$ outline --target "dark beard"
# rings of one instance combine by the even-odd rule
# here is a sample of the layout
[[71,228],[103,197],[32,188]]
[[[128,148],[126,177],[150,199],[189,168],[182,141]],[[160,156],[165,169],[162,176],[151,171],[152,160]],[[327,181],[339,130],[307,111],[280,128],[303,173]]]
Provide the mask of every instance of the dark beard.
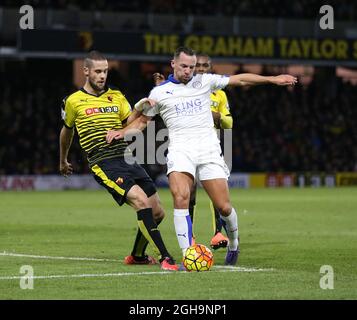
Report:
[[89,79],[88,78],[89,83],[93,90],[97,92],[98,93],[102,93],[100,92],[104,91],[104,87],[102,88],[99,87],[93,82]]

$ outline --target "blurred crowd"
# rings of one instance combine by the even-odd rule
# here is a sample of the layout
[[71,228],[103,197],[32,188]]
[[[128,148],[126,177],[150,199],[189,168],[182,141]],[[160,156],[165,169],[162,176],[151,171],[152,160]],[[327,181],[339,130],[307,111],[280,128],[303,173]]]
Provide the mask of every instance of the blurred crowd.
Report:
[[[72,70],[63,66],[50,66],[51,60],[41,60],[34,65],[13,61],[7,68],[5,72],[0,72],[0,115],[0,174],[42,174],[57,173],[58,161],[58,136],[61,123],[60,114],[60,107],[62,99],[67,95],[69,91],[73,91],[71,74]],[[75,142],[72,156],[76,163],[81,162],[82,156]],[[55,69],[59,71],[52,74]]]
[[357,111],[355,107],[357,102],[357,88],[349,83],[343,83],[340,78],[329,79],[325,82],[315,78],[308,86],[296,85],[293,90],[274,86],[263,86],[245,90],[232,89],[228,91],[232,112],[235,122],[235,130],[233,142],[233,168],[239,171],[248,172],[261,171],[282,172],[313,171],[318,172],[357,171]]
[[[273,86],[261,86],[247,89],[241,88],[231,88],[226,90],[230,102],[231,112],[234,118],[233,141],[233,171],[245,172],[310,171],[357,171],[357,88],[349,83],[343,83],[340,78],[332,77],[328,80],[322,81],[316,77],[308,86],[298,85],[292,89]],[[35,63],[17,62],[13,73],[8,67],[0,76],[0,170],[0,174],[58,174],[58,137],[62,124],[60,114],[60,108],[63,97],[76,90],[72,84],[72,64],[68,61],[39,60]],[[130,77],[124,77],[112,69],[108,81],[122,89],[132,106],[139,98],[147,95],[152,85],[151,74],[142,75],[139,63],[130,62]],[[79,146],[77,137],[75,139],[70,152],[70,160],[73,164],[76,173],[88,173],[86,159]],[[150,166],[149,170],[154,176],[165,169],[159,166]]]
[[328,4],[333,6],[335,13],[335,18],[341,20],[355,20],[357,16],[357,2],[349,0],[238,0],[221,0],[217,1],[199,0],[133,0],[129,1],[123,0],[94,0],[92,1],[82,0],[2,0],[2,6],[7,7],[19,7],[24,4],[29,4],[36,8],[71,9],[86,10],[90,11],[97,10],[97,11],[159,13],[189,15],[187,14],[202,15],[246,16],[278,18],[280,17],[306,19],[316,18],[319,14],[319,8],[324,5]]

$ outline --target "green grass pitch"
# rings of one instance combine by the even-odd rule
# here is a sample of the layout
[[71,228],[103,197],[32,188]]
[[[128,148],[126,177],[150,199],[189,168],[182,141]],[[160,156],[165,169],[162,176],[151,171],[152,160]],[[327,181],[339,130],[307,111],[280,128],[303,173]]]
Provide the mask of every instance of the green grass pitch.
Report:
[[[20,192],[0,192],[0,299],[133,299],[155,300],[242,299],[357,299],[357,188],[311,188],[293,189],[231,189],[232,202],[238,213],[241,242],[241,254],[239,258],[239,268],[227,269],[223,267],[225,250],[214,251],[215,264],[211,271],[199,273],[189,272],[163,273],[158,266],[125,266],[122,259],[131,251],[136,231],[136,213],[128,206],[118,207],[106,191]],[[198,243],[208,244],[212,234],[211,215],[207,198],[203,191],[199,189],[197,211],[194,229]],[[160,229],[169,250],[179,262],[180,254],[173,226],[172,200],[168,190],[161,189],[159,193],[167,215]],[[32,290],[20,288],[20,268],[24,265],[32,266],[35,276]],[[323,264],[333,267],[333,289],[320,289],[321,276],[320,268]]]

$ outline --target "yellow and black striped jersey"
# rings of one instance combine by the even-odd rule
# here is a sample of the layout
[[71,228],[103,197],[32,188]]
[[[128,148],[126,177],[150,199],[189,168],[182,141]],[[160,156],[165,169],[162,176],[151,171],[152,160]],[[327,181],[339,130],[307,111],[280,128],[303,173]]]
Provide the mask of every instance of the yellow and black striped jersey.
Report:
[[221,128],[224,129],[231,129],[233,125],[233,119],[230,113],[228,100],[226,94],[223,90],[219,90],[212,92],[210,96],[211,102],[211,111],[217,112],[221,113]]
[[122,139],[113,141],[110,145],[106,141],[106,135],[108,130],[112,129],[116,130],[121,129],[131,113],[131,106],[123,94],[119,90],[111,88],[106,88],[105,92],[97,96],[87,92],[82,88],[64,99],[62,107],[62,118],[66,127],[71,128],[76,127],[78,133],[80,145],[87,154],[89,165],[92,166],[101,160],[108,158],[121,157],[125,155],[125,151],[129,153],[127,149],[127,142]]

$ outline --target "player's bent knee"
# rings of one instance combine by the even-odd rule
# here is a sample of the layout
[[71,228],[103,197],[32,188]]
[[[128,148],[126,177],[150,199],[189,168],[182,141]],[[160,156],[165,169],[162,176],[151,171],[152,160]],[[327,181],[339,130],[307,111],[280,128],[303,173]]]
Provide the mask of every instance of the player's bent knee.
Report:
[[136,211],[143,209],[150,208],[152,208],[152,205],[149,198],[148,198],[146,194],[139,186],[135,185],[129,190],[127,194],[126,201],[129,205],[133,207]]
[[219,206],[218,205],[218,209],[221,215],[224,216],[229,216],[232,210],[232,207],[230,203],[225,203],[223,204]]
[[163,220],[165,217],[165,213],[162,207],[160,206],[158,206],[153,212],[154,219],[155,221],[159,220]]
[[190,189],[189,187],[184,185],[180,188],[176,185],[173,187],[174,186],[170,186],[171,193],[173,197],[174,201],[174,204],[175,208],[188,208],[189,203],[190,199]]
[[149,199],[145,196],[147,195],[140,195],[133,196],[129,198],[128,199],[128,203],[136,210],[140,210],[148,208],[151,208],[151,205]]
[[134,204],[138,211],[139,210],[145,209],[147,208],[151,208],[151,207],[149,203],[149,202],[144,199],[137,199]]
[[175,208],[187,208],[189,204],[190,196],[189,198],[189,193],[185,194],[180,194],[174,195],[174,202]]

